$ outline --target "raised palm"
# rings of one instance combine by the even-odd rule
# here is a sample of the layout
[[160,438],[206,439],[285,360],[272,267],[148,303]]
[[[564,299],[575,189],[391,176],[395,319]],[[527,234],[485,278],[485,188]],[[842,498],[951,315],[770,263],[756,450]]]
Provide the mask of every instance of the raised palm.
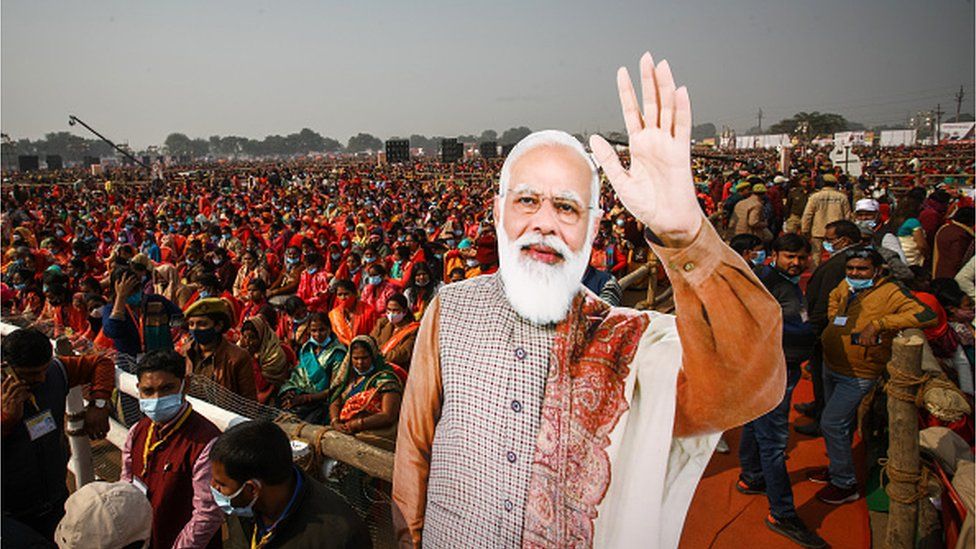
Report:
[[667,60],[655,66],[651,55],[645,52],[640,61],[643,108],[639,106],[634,88],[627,69],[622,67],[618,70],[617,81],[623,115],[629,137],[631,160],[630,170],[624,169],[613,147],[599,135],[590,136],[590,145],[596,159],[603,169],[624,206],[669,246],[681,246],[690,243],[701,227],[702,215],[695,195],[690,159],[691,107],[686,87],[676,88]]

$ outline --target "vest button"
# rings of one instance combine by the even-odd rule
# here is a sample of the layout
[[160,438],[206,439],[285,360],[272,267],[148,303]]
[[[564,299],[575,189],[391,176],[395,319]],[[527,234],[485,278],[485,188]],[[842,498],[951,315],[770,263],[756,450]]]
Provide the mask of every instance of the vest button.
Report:
[[515,357],[520,361],[524,360],[526,356],[526,351],[521,347],[519,347],[515,349],[514,354],[515,352]]
[[517,457],[515,453],[511,451],[508,451],[506,455],[507,460],[511,463],[515,463],[517,459]]
[[517,400],[513,400],[511,404],[511,409],[517,413],[520,413],[522,410],[522,404]]
[[511,500],[507,499],[504,502],[504,508],[507,512],[511,512],[513,510],[514,506],[514,505]]

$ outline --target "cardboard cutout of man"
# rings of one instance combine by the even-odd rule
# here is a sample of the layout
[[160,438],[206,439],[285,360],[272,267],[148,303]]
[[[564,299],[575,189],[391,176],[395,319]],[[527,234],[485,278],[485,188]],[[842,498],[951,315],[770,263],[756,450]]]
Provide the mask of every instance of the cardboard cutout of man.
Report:
[[499,249],[499,272],[443,287],[423,316],[399,423],[393,493],[398,534],[403,544],[430,547],[676,547],[693,492],[721,433],[765,413],[782,399],[785,383],[779,307],[742,259],[724,244],[703,217],[695,195],[690,162],[691,106],[686,88],[676,88],[667,61],[655,66],[649,53],[641,59],[642,107],[625,68],[618,72],[618,89],[631,147],[631,166],[624,170],[613,148],[600,136],[591,137],[590,147],[627,210],[653,233],[647,235],[673,283],[677,315],[608,307],[580,283],[600,220],[598,171],[583,147],[567,133],[552,131],[533,133],[514,148],[503,166],[494,211]]

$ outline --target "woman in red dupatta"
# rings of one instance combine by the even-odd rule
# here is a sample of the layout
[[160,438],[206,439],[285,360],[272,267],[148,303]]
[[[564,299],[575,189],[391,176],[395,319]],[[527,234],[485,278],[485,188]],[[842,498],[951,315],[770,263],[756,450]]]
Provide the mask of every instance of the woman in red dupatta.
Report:
[[402,294],[398,293],[392,295],[387,302],[385,315],[379,319],[371,335],[377,342],[384,359],[396,370],[396,366],[401,368],[404,373],[409,370],[417,333],[420,323],[414,317],[408,306],[407,300]]
[[367,335],[373,330],[378,315],[374,308],[363,303],[358,298],[356,286],[351,280],[339,280],[335,283],[336,305],[329,313],[329,318],[333,332],[339,341],[347,347],[356,336]]

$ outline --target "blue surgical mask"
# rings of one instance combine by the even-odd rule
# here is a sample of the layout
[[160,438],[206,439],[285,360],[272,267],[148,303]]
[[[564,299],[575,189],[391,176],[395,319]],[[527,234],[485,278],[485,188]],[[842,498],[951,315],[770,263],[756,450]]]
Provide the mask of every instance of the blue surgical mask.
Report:
[[133,306],[137,306],[141,304],[142,300],[143,294],[142,290],[138,290],[137,292],[131,295],[126,298],[126,304]]
[[349,241],[347,240],[341,240],[340,243],[340,245],[344,248],[349,246]]
[[207,298],[211,295],[209,291],[205,290],[201,290],[199,293],[200,298]]
[[755,266],[759,266],[763,264],[766,258],[766,254],[765,250],[759,250],[758,252],[754,252],[754,256],[750,258],[750,262]]
[[378,276],[371,276],[367,277],[367,283],[370,284],[374,285],[378,285],[382,282],[383,278],[384,277]]
[[155,423],[164,423],[174,418],[181,408],[183,404],[183,383],[181,382],[180,390],[177,393],[156,398],[140,398],[139,403],[141,412]]
[[849,277],[845,277],[846,280],[849,286],[852,290],[862,290],[867,289],[872,287],[874,283],[874,279],[853,279]]
[[855,222],[859,228],[872,231],[877,227],[877,221],[872,219],[873,220],[864,220]]
[[307,269],[307,270],[310,275],[314,275],[317,271],[318,273],[318,268],[316,267],[311,267]]
[[333,260],[337,260],[341,258],[341,253],[333,253],[329,255]]
[[[246,507],[234,507],[231,501],[242,493],[244,484],[233,494],[229,496],[225,495],[211,486],[210,488],[214,501],[225,514],[241,517],[248,518],[253,516],[253,506],[256,501],[256,497]],[[260,482],[255,480],[256,483]]]
[[21,283],[17,284],[12,285],[16,290],[21,291],[25,290],[27,286],[25,283]]
[[828,241],[824,241],[822,246],[825,251],[831,255],[835,253],[835,251],[834,247],[832,243]]
[[288,265],[295,265],[299,262],[300,258],[289,257],[285,257],[285,260]]

